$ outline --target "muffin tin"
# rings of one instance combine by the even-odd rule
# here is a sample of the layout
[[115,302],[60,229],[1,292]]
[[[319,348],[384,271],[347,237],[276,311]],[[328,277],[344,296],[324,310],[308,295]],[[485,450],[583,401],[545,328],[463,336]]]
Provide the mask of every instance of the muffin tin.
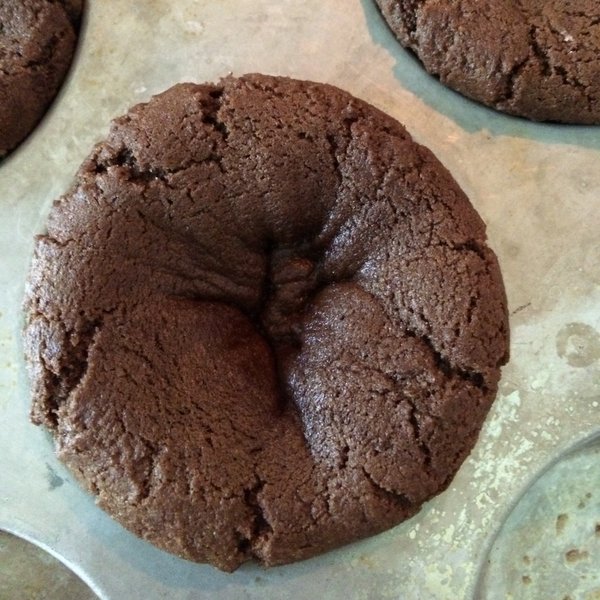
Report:
[[[537,124],[493,112],[439,85],[395,40],[371,0],[216,2],[151,0],[135,3],[89,1],[71,74],[57,100],[34,134],[0,165],[0,357],[0,452],[4,462],[0,482],[0,528],[35,542],[67,564],[103,598],[340,598],[467,598],[534,597],[535,583],[543,575],[551,585],[568,566],[600,573],[600,543],[588,535],[591,522],[600,521],[600,491],[577,481],[597,481],[600,466],[595,437],[600,425],[600,127]],[[42,231],[50,203],[67,189],[78,166],[107,131],[110,119],[176,82],[216,80],[230,72],[238,74],[256,71],[333,83],[399,119],[417,141],[429,147],[452,173],[488,225],[489,238],[502,266],[511,316],[511,363],[504,369],[498,397],[475,448],[446,492],[429,502],[416,517],[383,534],[298,564],[266,570],[250,563],[231,575],[173,557],[134,537],[103,513],[55,458],[49,435],[28,422],[29,394],[20,345],[21,301],[35,234]],[[598,580],[577,578],[580,597],[598,592]],[[558,549],[552,556],[557,568],[540,571],[543,551],[549,545]],[[559,538],[549,537],[544,522],[556,533],[557,519],[567,511],[570,517]],[[531,510],[540,494],[557,501],[542,503],[537,513]],[[582,500],[586,509],[563,509]]]

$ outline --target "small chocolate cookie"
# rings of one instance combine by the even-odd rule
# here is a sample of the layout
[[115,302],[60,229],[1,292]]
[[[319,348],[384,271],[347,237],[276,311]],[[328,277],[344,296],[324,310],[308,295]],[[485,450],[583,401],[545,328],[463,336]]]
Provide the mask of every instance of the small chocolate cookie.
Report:
[[597,0],[455,0],[375,0],[392,30],[403,45],[415,52],[428,71],[450,87],[469,97],[501,111],[539,121],[591,124],[600,124],[600,14]]
[[75,48],[83,0],[1,0],[0,5],[0,159],[16,147],[31,131],[38,122],[55,96],[69,68]]
[[293,561],[389,528],[415,513],[423,502],[445,488],[471,449],[496,392],[501,365],[508,359],[506,299],[496,259],[485,243],[484,225],[448,172],[393,119],[333,86],[251,74],[211,85],[179,84],[116,120],[108,137],[79,169],[73,189],[56,202],[49,217],[47,233],[38,238],[27,291],[25,345],[33,383],[33,420],[52,430],[60,457],[97,497],[100,505],[133,532],[176,554],[231,570],[253,557],[268,566]]

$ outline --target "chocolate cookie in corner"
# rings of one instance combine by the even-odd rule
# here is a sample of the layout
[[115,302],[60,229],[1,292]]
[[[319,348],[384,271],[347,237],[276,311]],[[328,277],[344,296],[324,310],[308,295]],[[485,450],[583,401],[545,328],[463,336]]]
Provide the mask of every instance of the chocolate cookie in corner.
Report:
[[82,0],[51,1],[47,0],[1,0],[0,5],[0,159],[17,146],[33,129],[42,117],[56,94],[69,69],[76,44],[82,8]]
[[375,0],[388,24],[400,42],[415,53],[428,72],[439,78],[443,83],[468,97],[501,111],[539,121],[587,124],[600,124],[600,25],[597,0],[527,0],[519,2],[508,0]]
[[60,457],[105,510],[134,533],[175,554],[229,571],[252,558],[268,566],[296,561],[390,528],[416,513],[425,501],[445,489],[473,446],[496,392],[501,368],[509,356],[506,300],[498,263],[486,243],[485,226],[455,181],[430,151],[414,142],[402,125],[375,108],[330,85],[254,74],[210,84],[179,84],[115,120],[107,138],[97,146],[77,174],[73,186],[51,209],[46,232],[37,239],[26,295],[25,347],[33,386],[33,421],[50,429]]

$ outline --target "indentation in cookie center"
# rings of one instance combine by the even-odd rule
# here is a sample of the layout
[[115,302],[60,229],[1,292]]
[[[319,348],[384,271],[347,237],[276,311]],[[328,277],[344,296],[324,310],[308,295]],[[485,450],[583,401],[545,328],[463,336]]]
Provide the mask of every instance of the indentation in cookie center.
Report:
[[299,326],[298,317],[304,310],[317,285],[317,277],[315,263],[307,258],[295,256],[287,252],[280,252],[274,251],[270,256],[267,276],[264,288],[264,298],[261,308],[260,322],[270,340],[276,345],[289,345],[296,346],[298,342]]

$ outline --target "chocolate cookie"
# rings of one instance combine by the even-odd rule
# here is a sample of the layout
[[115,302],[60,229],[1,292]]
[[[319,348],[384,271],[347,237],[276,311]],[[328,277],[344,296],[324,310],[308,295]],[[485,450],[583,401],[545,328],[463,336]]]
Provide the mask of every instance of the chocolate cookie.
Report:
[[55,96],[69,68],[75,48],[83,0],[3,0],[0,4],[0,159],[18,145],[31,131],[38,122]]
[[600,22],[597,0],[522,0],[518,2],[510,0],[376,0],[387,22],[401,43],[416,53],[428,71],[450,87],[467,96],[502,111],[534,120],[589,124],[600,123]]
[[59,455],[111,515],[135,533],[176,554],[230,571],[253,557],[268,566],[290,562],[389,528],[414,514],[425,501],[445,488],[471,449],[496,392],[500,366],[508,359],[506,299],[496,259],[485,243],[484,225],[448,172],[393,119],[343,91],[327,85],[252,74],[211,85],[179,84],[116,120],[106,141],[100,143],[78,172],[73,188],[52,207],[45,235],[38,237],[27,290],[25,345],[33,383],[33,420],[52,430]]

